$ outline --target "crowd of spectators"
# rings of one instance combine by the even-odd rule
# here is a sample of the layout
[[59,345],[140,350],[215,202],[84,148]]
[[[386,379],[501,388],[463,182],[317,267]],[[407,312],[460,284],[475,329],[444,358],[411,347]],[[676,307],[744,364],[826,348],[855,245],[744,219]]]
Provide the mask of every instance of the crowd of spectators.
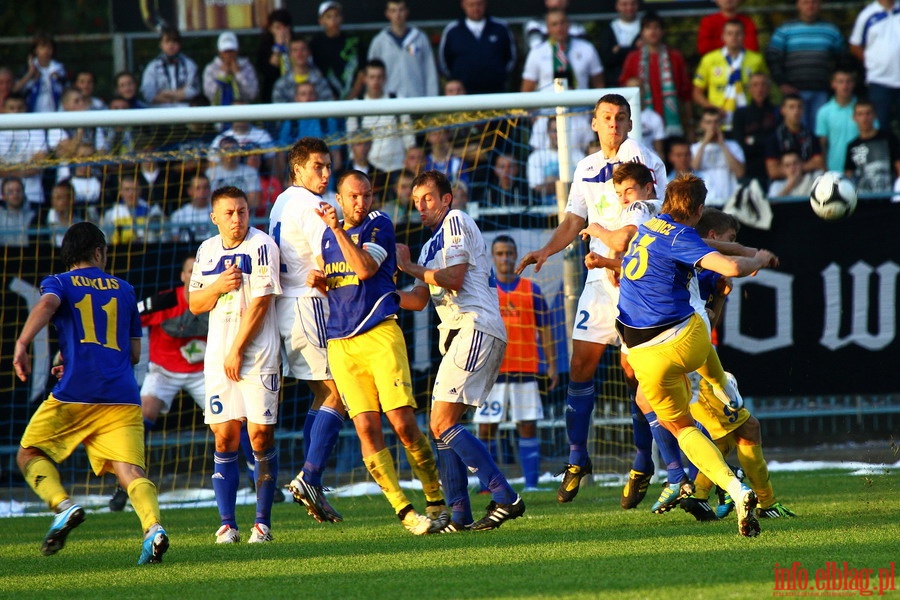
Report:
[[[561,77],[574,89],[639,86],[645,141],[669,162],[670,172],[695,171],[706,179],[712,204],[722,204],[744,184],[755,178],[773,196],[802,196],[821,170],[839,171],[854,179],[861,193],[888,195],[900,182],[900,147],[894,134],[900,113],[900,0],[874,0],[861,9],[850,32],[820,18],[821,0],[796,0],[796,16],[774,30],[763,48],[753,18],[741,12],[741,0],[715,0],[717,11],[702,18],[697,29],[695,63],[666,42],[666,20],[633,0],[616,0],[616,18],[588,27],[569,19],[566,0],[545,0],[545,16],[528,21],[520,35],[488,11],[488,0],[460,0],[461,17],[445,26],[437,43],[410,22],[409,0],[385,1],[386,26],[367,43],[359,33],[345,31],[342,4],[329,0],[318,5],[319,31],[310,37],[297,35],[288,10],[273,10],[261,31],[255,59],[243,55],[237,34],[222,30],[205,66],[183,53],[181,33],[168,25],[160,28],[159,53],[137,73],[116,72],[109,95],[95,89],[95,75],[90,69],[70,70],[58,57],[52,36],[36,35],[24,68],[0,64],[0,113],[102,110],[358,99],[408,98],[450,95],[544,90]],[[411,116],[369,115],[345,119],[305,119],[275,123],[238,122],[216,126],[65,128],[0,131],[0,241],[6,245],[27,245],[29,228],[38,223],[52,227],[52,240],[71,222],[89,218],[107,228],[113,243],[155,239],[194,240],[208,235],[208,191],[226,184],[244,188],[256,215],[262,218],[285,183],[284,153],[273,151],[303,136],[332,137],[347,133],[352,143],[334,149],[334,169],[357,168],[372,175],[381,205],[402,222],[413,218],[403,186],[421,167],[443,169],[471,201],[486,206],[555,206],[558,169],[556,121],[539,115],[487,149],[461,143],[448,127],[414,134]],[[588,117],[569,118],[570,169],[597,141]],[[173,152],[173,161],[121,161],[113,168],[99,166],[100,157],[123,157],[147,150]]]

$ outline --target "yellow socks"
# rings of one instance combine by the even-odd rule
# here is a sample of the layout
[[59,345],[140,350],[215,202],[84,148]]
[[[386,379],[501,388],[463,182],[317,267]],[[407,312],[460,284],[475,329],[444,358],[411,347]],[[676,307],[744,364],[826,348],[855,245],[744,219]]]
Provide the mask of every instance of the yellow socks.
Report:
[[425,497],[428,502],[440,502],[445,500],[440,485],[435,459],[431,446],[425,435],[420,435],[417,441],[405,448],[408,461],[417,478],[420,480]]
[[716,484],[732,493],[733,482],[739,482],[724,460],[720,451],[697,427],[689,427],[681,430],[677,438],[679,446],[691,462],[701,471],[709,477]]
[[144,533],[153,525],[161,522],[160,511],[158,501],[158,495],[156,486],[147,478],[136,478],[128,487],[126,491],[131,501],[133,507],[141,522]]
[[385,448],[375,454],[362,458],[366,468],[378,484],[396,514],[410,503],[400,487],[397,473],[389,450]]
[[44,456],[30,460],[24,467],[23,474],[27,483],[40,498],[47,503],[48,507],[55,510],[58,504],[69,497],[62,485],[59,473],[54,463]]
[[763,456],[762,447],[757,445],[746,445],[738,444],[737,451],[739,461],[749,481],[749,486],[757,495],[760,507],[765,508],[771,507],[775,502],[774,492],[770,480],[766,462]]

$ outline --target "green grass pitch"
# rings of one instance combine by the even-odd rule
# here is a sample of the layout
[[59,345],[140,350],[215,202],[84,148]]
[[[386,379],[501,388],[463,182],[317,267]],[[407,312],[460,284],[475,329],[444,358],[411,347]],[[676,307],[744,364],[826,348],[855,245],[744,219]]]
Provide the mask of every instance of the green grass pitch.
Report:
[[[738,537],[734,514],[722,522],[699,523],[679,509],[664,516],[648,512],[658,488],[655,484],[640,507],[629,512],[619,509],[620,488],[586,486],[571,505],[557,505],[554,490],[527,494],[527,514],[496,531],[415,537],[404,531],[383,497],[333,498],[333,503],[346,519],[344,523],[319,525],[298,505],[288,502],[274,506],[272,544],[220,546],[213,544],[219,516],[214,508],[167,510],[163,515],[172,545],[162,565],[135,566],[139,550],[138,522],[134,513],[92,513],[69,537],[65,548],[53,557],[40,556],[39,547],[50,517],[1,519],[0,524],[0,598],[139,598],[144,599],[245,598],[386,599],[543,598],[759,598],[775,596],[775,566],[805,568],[813,590],[816,570],[845,562],[853,569],[875,569],[869,586],[878,586],[877,569],[889,569],[900,549],[900,475],[894,471],[860,477],[836,471],[772,474],[778,498],[799,515],[796,519],[762,520],[763,533],[755,540]],[[238,508],[238,519],[246,541],[254,514],[252,506]],[[473,496],[477,519],[488,501],[487,496]],[[422,496],[412,493],[413,502],[423,507]]]

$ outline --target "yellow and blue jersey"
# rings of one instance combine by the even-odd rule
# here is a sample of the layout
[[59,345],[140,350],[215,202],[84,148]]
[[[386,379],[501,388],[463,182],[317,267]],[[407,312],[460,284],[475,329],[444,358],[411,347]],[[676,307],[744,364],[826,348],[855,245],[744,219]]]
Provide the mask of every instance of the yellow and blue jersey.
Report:
[[393,224],[384,213],[372,211],[361,225],[347,229],[347,233],[355,244],[369,253],[380,265],[376,274],[362,281],[346,260],[333,232],[328,228],[322,236],[322,254],[330,312],[327,324],[327,336],[329,340],[351,337],[369,330],[388,318],[394,318],[399,310],[399,299],[394,278],[396,267],[395,235]]
[[131,360],[131,338],[141,338],[142,333],[135,292],[130,284],[95,267],[88,267],[46,277],[41,284],[41,294],[54,294],[61,302],[52,320],[58,333],[60,349],[65,367],[63,376],[53,389],[53,396],[61,402],[100,404],[140,404],[140,398]]
[[619,322],[636,330],[669,326],[679,323],[695,312],[690,302],[689,284],[695,273],[695,266],[703,257],[713,252],[692,227],[675,222],[669,214],[662,214],[639,226],[637,235],[632,239],[622,265],[622,275],[620,281]]

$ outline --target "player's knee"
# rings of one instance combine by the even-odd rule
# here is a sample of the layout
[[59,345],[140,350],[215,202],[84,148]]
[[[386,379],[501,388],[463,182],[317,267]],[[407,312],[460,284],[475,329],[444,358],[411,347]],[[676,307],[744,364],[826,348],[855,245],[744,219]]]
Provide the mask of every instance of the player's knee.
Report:
[[743,441],[751,442],[756,445],[762,445],[760,422],[752,414],[734,433]]
[[33,447],[24,448],[20,446],[17,453],[16,460],[19,469],[24,473],[29,462],[37,458],[47,458],[45,453],[38,449]]
[[145,421],[154,422],[157,420],[161,412],[163,405],[162,400],[153,396],[142,396],[141,400],[142,416]]
[[444,420],[438,419],[432,419],[430,424],[430,428],[432,435],[435,439],[439,439],[442,433],[447,430],[450,426],[445,423]]
[[268,427],[259,427],[248,431],[250,439],[251,445],[254,451],[260,452],[270,449],[274,444],[274,428]]
[[621,366],[626,383],[632,389],[637,387],[637,382],[634,370],[628,361],[627,356],[623,354],[621,360]]

